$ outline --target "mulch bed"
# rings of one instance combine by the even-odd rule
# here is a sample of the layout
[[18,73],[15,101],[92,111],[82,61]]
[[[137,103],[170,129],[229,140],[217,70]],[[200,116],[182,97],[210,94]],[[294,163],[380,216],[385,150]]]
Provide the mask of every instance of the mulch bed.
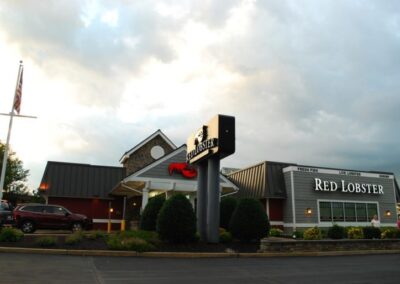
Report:
[[[162,243],[157,247],[156,251],[163,252],[256,252],[259,250],[260,246],[259,242],[251,243],[245,243],[235,242],[228,244],[211,244],[199,242],[198,243],[176,244]],[[55,245],[47,248],[58,249],[92,250],[108,250],[105,240],[101,239],[92,240],[84,239],[77,244],[69,245],[64,242],[66,236],[54,236],[58,239]],[[35,242],[37,239],[44,236],[37,236],[33,235],[25,235],[19,242],[0,242],[0,247],[11,247],[34,248],[44,248]]]

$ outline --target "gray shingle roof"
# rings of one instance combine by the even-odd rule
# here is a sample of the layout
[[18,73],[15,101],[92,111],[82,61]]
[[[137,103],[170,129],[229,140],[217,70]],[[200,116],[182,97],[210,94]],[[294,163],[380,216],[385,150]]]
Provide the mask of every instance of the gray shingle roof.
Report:
[[67,197],[90,198],[96,197],[103,198],[109,198],[108,194],[115,185],[125,177],[125,169],[121,167],[100,166],[87,164],[70,163],[60,162],[48,161],[42,178],[41,185],[46,185],[49,197]]

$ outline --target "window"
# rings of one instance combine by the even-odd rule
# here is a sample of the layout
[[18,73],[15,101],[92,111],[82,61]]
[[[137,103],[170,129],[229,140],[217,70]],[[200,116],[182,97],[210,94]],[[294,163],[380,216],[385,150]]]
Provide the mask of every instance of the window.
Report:
[[332,202],[332,211],[333,221],[336,222],[344,221],[344,216],[343,203],[341,202]]
[[364,203],[357,203],[356,205],[357,221],[360,222],[366,222],[368,221],[366,208],[366,204]]
[[331,203],[329,202],[320,202],[320,221],[330,221],[332,220]]
[[356,220],[356,216],[355,203],[346,203],[344,204],[345,208],[345,221],[348,222],[355,222]]
[[378,215],[377,204],[367,204],[367,211],[368,217],[368,221],[372,220],[372,219],[374,215]]
[[60,215],[64,215],[68,212],[62,207],[58,207],[58,206],[56,207],[52,207],[53,211],[52,213]]
[[44,206],[26,206],[20,209],[23,211],[36,212],[42,212]]
[[369,222],[375,214],[378,215],[378,207],[376,203],[338,202],[320,201],[319,206],[320,222]]

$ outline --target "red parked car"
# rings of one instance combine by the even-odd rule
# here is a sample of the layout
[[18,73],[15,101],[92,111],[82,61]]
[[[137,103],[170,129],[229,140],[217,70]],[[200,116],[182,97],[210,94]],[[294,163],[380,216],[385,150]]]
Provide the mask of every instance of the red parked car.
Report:
[[92,224],[92,220],[88,219],[85,215],[77,214],[71,212],[67,209],[61,206],[57,205],[35,204],[23,204],[16,207],[13,212],[16,227],[21,229],[25,233],[31,233],[38,229],[66,229],[74,231],[78,231],[84,229],[89,229]]

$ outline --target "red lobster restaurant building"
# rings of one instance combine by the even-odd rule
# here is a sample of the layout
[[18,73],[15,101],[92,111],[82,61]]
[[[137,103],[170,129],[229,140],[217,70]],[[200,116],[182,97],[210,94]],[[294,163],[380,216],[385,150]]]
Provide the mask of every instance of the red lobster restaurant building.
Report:
[[[361,171],[304,166],[291,163],[265,162],[243,169],[220,175],[220,196],[251,197],[261,200],[270,219],[271,225],[280,227],[289,232],[315,226],[328,227],[335,223],[345,226],[368,226],[373,215],[377,214],[383,226],[396,226],[398,211],[396,204],[400,199],[400,190],[393,173],[374,171]],[[178,148],[159,130],[122,155],[120,159],[121,167],[98,166],[58,162],[48,162],[40,186],[40,191],[48,203],[62,205],[74,212],[84,214],[93,219],[94,228],[106,229],[109,208],[113,208],[111,219],[114,230],[119,230],[121,220],[138,220],[141,209],[145,207],[149,198],[159,194],[169,195],[177,192],[184,193],[195,207],[195,200],[197,188],[196,168],[186,165],[186,144]]]
[[[120,159],[121,167],[114,167],[49,161],[46,166],[39,189],[41,195],[45,198],[47,203],[61,205],[76,213],[84,214],[93,220],[94,229],[107,229],[109,209],[112,208],[111,218],[112,228],[118,231],[122,220],[137,221],[141,210],[146,206],[149,198],[162,193],[167,197],[172,194],[178,192],[185,194],[194,206],[197,188],[197,168],[186,165],[186,144],[178,148],[162,131],[158,130],[133,148],[123,154]],[[235,194],[239,188],[221,174],[220,179],[220,186],[221,196]]]

